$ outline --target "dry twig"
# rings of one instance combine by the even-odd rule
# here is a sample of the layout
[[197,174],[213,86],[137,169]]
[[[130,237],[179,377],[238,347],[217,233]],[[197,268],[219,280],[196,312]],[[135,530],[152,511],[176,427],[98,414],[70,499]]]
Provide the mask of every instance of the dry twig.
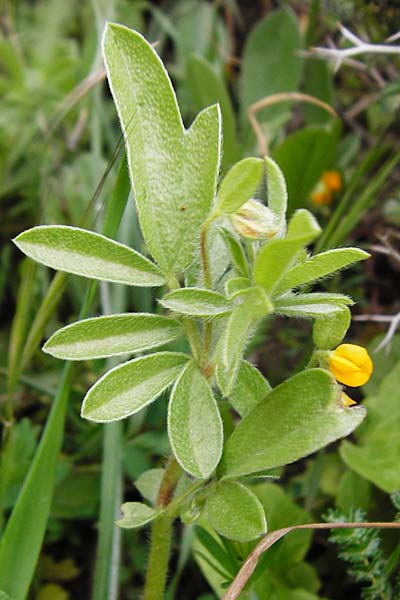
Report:
[[400,522],[358,522],[353,523],[320,523],[297,525],[290,527],[280,529],[269,533],[261,540],[249,555],[229,587],[226,593],[223,597],[223,600],[236,600],[254,571],[258,563],[260,556],[272,546],[276,542],[288,533],[293,531],[302,529],[327,530],[333,529],[356,528],[400,529]]

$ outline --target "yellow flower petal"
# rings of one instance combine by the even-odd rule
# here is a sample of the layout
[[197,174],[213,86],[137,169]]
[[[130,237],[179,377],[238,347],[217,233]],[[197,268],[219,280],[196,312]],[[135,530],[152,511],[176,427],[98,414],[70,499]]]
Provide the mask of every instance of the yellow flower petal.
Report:
[[338,381],[352,387],[363,385],[369,380],[373,370],[373,363],[365,348],[352,344],[342,344],[333,351],[329,359],[329,369]]
[[355,400],[354,400],[350,397],[344,392],[342,392],[341,399],[342,405],[346,407],[348,407],[357,404]]

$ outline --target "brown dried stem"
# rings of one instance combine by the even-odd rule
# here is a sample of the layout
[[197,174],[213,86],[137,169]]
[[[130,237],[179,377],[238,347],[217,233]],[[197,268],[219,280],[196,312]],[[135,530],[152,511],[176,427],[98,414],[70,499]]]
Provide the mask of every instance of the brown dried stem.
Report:
[[320,523],[296,525],[271,532],[264,537],[257,545],[249,555],[229,587],[226,593],[223,597],[223,600],[236,600],[254,571],[261,555],[266,551],[276,542],[288,533],[292,531],[304,529],[316,529],[325,530],[334,529],[357,528],[400,529],[400,522],[354,522],[352,523]]
[[304,102],[315,105],[325,110],[334,117],[337,118],[338,116],[335,110],[330,105],[315,97],[310,95],[298,92],[286,92],[270,95],[265,97],[251,105],[248,109],[248,118],[256,136],[260,152],[260,154],[264,156],[268,154],[268,145],[263,134],[260,124],[255,116],[257,112],[271,105],[285,101],[293,101]]

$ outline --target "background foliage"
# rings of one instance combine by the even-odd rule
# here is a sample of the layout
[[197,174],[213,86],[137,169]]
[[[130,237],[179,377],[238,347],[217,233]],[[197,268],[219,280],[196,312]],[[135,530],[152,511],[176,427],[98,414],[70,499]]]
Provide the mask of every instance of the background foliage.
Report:
[[[77,320],[86,292],[88,314],[95,315],[107,308],[142,312],[154,309],[157,300],[149,289],[115,286],[96,295],[80,278],[61,276],[22,259],[9,240],[28,227],[42,223],[62,223],[101,230],[141,251],[142,247],[132,200],[124,207],[127,194],[126,173],[119,169],[121,141],[115,111],[104,77],[99,49],[104,20],[111,19],[143,32],[156,46],[172,74],[186,128],[202,108],[219,101],[224,127],[223,172],[240,157],[259,154],[259,143],[247,117],[250,104],[272,94],[301,91],[333,105],[341,118],[336,119],[317,106],[282,101],[259,111],[256,116],[264,144],[285,173],[289,194],[289,209],[310,208],[326,229],[316,248],[324,251],[336,245],[359,245],[372,253],[372,259],[326,285],[321,291],[349,293],[358,301],[351,313],[368,321],[354,321],[347,339],[370,345],[376,373],[361,392],[369,412],[365,422],[350,439],[280,471],[275,481],[255,482],[253,489],[268,515],[269,529],[315,520],[334,507],[349,516],[351,510],[362,509],[368,520],[394,520],[398,509],[389,495],[400,489],[399,396],[400,339],[396,335],[377,352],[386,325],[378,320],[399,313],[395,284],[400,266],[396,226],[400,223],[399,173],[399,57],[358,56],[358,64],[343,64],[336,74],[327,62],[304,56],[304,49],[342,42],[335,25],[338,20],[365,39],[379,43],[400,29],[400,15],[396,3],[351,1],[209,2],[199,0],[156,2],[125,0],[87,2],[48,0],[7,2],[2,5],[0,52],[0,199],[1,405],[4,424],[15,418],[12,428],[3,427],[0,498],[2,521],[10,515],[37,446],[61,377],[71,377],[72,391],[66,409],[66,421],[53,414],[59,433],[45,439],[40,452],[57,462],[54,494],[47,497],[51,507],[44,543],[29,594],[35,599],[100,597],[105,588],[98,577],[114,546],[110,539],[96,552],[101,470],[109,469],[109,486],[118,495],[114,465],[102,464],[102,444],[113,444],[123,452],[124,500],[141,499],[133,484],[145,470],[162,467],[169,448],[165,432],[166,398],[105,433],[102,426],[83,421],[79,415],[83,393],[106,369],[105,359],[77,363],[73,372],[39,350],[39,344],[62,325]],[[371,582],[348,555],[349,541],[334,537],[351,566],[349,570],[325,535],[301,531],[282,540],[265,555],[252,583],[259,598],[358,598]],[[176,532],[174,552],[177,575],[170,581],[169,598],[212,598],[235,573],[251,547],[250,543],[227,542],[187,515],[187,525]],[[274,386],[302,367],[312,347],[310,324],[281,318],[267,327],[261,326],[247,354]],[[147,549],[145,532],[123,532],[120,576],[121,598],[135,598],[141,589]],[[377,598],[395,598],[399,558],[396,536],[382,534],[372,571]],[[339,172],[343,184],[326,205],[313,202],[314,189],[327,169]],[[136,482],[142,495],[153,493],[151,481]],[[352,558],[371,542],[358,538]],[[22,539],[33,539],[27,531],[18,532]],[[184,351],[176,341],[169,349]],[[100,514],[99,528],[108,516]],[[43,486],[49,485],[43,470]],[[63,438],[61,455],[56,451]]]

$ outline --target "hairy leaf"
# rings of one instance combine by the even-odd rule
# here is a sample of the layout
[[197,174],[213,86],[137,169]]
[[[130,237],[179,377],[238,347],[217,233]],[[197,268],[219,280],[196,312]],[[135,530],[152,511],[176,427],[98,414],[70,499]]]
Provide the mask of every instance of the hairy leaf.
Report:
[[336,313],[319,318],[316,319],[313,328],[313,340],[315,345],[318,349],[327,350],[333,349],[341,343],[350,325],[351,319],[351,314],[349,308],[342,308],[344,309]]
[[160,352],[129,361],[110,370],[94,384],[85,396],[82,407],[82,417],[97,422],[110,422],[124,418],[137,412],[152,402],[170,385],[175,381],[189,359],[187,355],[178,353],[166,352]]
[[219,343],[217,350],[217,381],[222,393],[226,396],[228,396],[235,382],[247,339],[254,324],[255,320],[245,309],[242,304],[234,309],[228,320],[225,331]]
[[345,268],[358,261],[367,259],[370,255],[359,248],[341,248],[327,251],[316,255],[293,267],[287,272],[277,286],[276,293],[282,293],[288,290],[317,280],[330,275],[341,269]]
[[176,321],[166,317],[149,314],[136,313],[134,314],[121,314],[92,318],[76,322],[61,329],[54,333],[44,346],[43,350],[55,357],[70,360],[78,360],[99,358],[128,353],[138,352],[165,344],[179,337],[181,333],[181,325]]
[[344,408],[340,401],[341,389],[329,373],[321,369],[309,369],[296,375],[277,387],[241,421],[227,442],[220,467],[221,475],[225,478],[236,477],[288,464],[297,460],[352,432],[364,418],[366,410],[362,407]]
[[271,391],[271,387],[267,381],[256,367],[243,359],[240,364],[235,383],[228,396],[229,401],[241,417],[245,417],[259,402],[265,398],[267,394]]
[[217,208],[225,214],[231,214],[237,212],[244,203],[252,197],[260,182],[263,171],[263,163],[262,159],[250,157],[242,160],[234,165],[228,172],[219,186]]
[[200,288],[183,288],[175,290],[164,296],[160,302],[164,307],[176,312],[192,316],[201,317],[210,317],[223,315],[231,311],[233,307],[231,303],[226,297],[219,293],[214,291]]
[[287,207],[287,198],[288,198],[285,179],[282,172],[277,163],[268,157],[265,157],[265,162],[267,174],[268,204],[269,208],[272,210],[276,217],[277,221],[281,228],[284,226]]
[[95,232],[73,227],[58,226],[38,226],[23,232],[13,240],[20,250],[33,259],[51,268],[86,277],[107,281],[137,286],[160,286],[165,282],[164,278],[156,265],[132,249]]
[[207,516],[211,524],[216,530],[220,534],[229,539],[240,542],[246,542],[257,538],[266,533],[267,529],[267,524],[262,504],[251,490],[239,482],[223,481],[217,487],[207,498],[205,508]]
[[277,239],[273,240],[264,246],[258,254],[254,264],[254,276],[255,282],[269,292],[277,289],[277,285],[286,272],[292,265],[295,260],[298,253],[320,233],[320,229],[313,216],[306,210],[298,210],[294,215],[290,221],[287,234],[285,239]]
[[188,131],[184,129],[173,88],[167,73],[157,53],[139,33],[117,24],[109,24],[106,28],[103,40],[103,52],[110,86],[126,141],[129,168],[141,226],[146,243],[155,259],[165,273],[181,272],[191,263],[199,242],[199,231],[209,212],[214,198],[220,161],[221,147],[221,121],[219,108],[215,105],[202,111]]
[[151,522],[157,515],[157,510],[139,502],[129,502],[122,504],[121,509],[123,513],[123,517],[115,522],[119,527],[127,529],[139,528]]
[[194,363],[189,363],[176,383],[172,392],[168,414],[168,431],[171,444],[174,454],[183,469],[193,476],[201,479],[209,477],[216,467],[221,457],[223,440],[222,422],[217,405],[207,382]]

